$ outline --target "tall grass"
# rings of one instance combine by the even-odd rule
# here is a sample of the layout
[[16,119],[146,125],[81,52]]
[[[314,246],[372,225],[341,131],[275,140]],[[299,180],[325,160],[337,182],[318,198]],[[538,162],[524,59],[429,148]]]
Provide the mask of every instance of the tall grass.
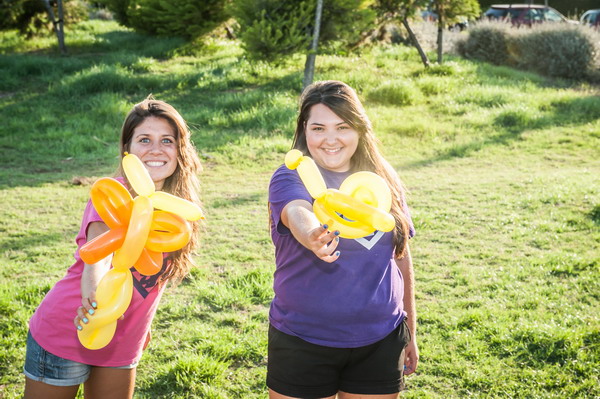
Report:
[[[600,396],[600,321],[598,315],[600,288],[600,123],[596,114],[600,103],[596,88],[455,58],[449,64],[424,70],[414,49],[398,46],[379,46],[346,56],[318,56],[316,79],[341,79],[358,88],[387,157],[406,183],[417,234],[411,242],[416,272],[421,362],[417,374],[409,378],[405,398],[489,397],[555,398]],[[39,301],[72,262],[73,240],[90,187],[72,184],[72,178],[111,175],[116,167],[118,132],[127,109],[151,93],[177,107],[193,127],[193,139],[204,162],[202,195],[209,219],[196,260],[199,265],[183,283],[168,290],[153,326],[153,339],[138,368],[136,398],[265,398],[266,336],[274,259],[267,227],[266,192],[269,178],[290,146],[304,60],[298,56],[279,66],[247,61],[237,42],[213,39],[197,50],[174,39],[156,39],[134,33],[109,22],[91,21],[71,28],[66,37],[72,54],[65,58],[54,56],[52,39],[23,40],[10,33],[0,33],[0,108],[2,112],[0,194],[0,397],[17,398],[22,393],[24,378],[21,374],[28,320]],[[398,101],[407,92],[411,101]]]

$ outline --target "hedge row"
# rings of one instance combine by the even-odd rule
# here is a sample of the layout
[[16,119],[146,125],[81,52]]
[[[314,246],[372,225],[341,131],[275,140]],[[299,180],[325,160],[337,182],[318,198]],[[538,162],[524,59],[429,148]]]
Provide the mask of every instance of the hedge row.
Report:
[[584,26],[565,24],[543,24],[528,28],[517,28],[505,23],[497,22],[482,22],[471,29],[467,38],[458,42],[456,48],[459,54],[464,57],[488,62],[498,65],[506,65],[522,69],[534,71],[547,76],[574,79],[585,79],[597,74],[600,67],[600,33]]

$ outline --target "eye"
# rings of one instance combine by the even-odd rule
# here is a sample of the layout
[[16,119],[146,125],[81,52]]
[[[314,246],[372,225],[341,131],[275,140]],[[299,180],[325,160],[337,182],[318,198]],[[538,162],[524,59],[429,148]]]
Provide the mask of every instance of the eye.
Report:
[[139,140],[140,143],[149,143],[150,141],[150,139],[145,137],[141,138]]
[[341,127],[340,125],[338,129],[341,130],[346,130],[350,129],[350,127],[346,125],[342,125]]
[[325,130],[322,127],[316,126],[314,127],[310,130],[315,131],[319,132]]
[[169,138],[163,138],[161,142],[164,144],[170,144],[174,143],[174,140]]

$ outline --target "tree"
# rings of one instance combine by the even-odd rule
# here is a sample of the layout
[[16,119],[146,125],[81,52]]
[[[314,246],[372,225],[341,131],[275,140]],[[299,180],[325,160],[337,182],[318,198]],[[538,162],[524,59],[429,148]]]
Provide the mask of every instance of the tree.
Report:
[[406,30],[413,44],[417,50],[425,67],[429,67],[429,60],[418,40],[411,28],[407,18],[413,17],[418,9],[425,4],[427,0],[377,0],[376,7],[380,20],[379,24],[382,25],[386,22],[392,20],[400,20]]
[[437,61],[440,65],[443,61],[443,31],[449,24],[458,22],[459,18],[475,19],[481,14],[480,6],[477,0],[433,0],[433,6],[438,16],[437,54]]
[[57,0],[58,21],[54,15],[53,8],[51,5],[49,0],[41,0],[44,4],[46,11],[51,22],[58,41],[59,50],[62,55],[66,55],[67,51],[64,39],[64,18],[63,5],[62,0]]
[[312,40],[311,47],[307,56],[305,66],[303,86],[305,88],[313,82],[315,62],[318,45],[321,24],[322,12],[323,0],[317,0],[317,4],[315,14],[315,20],[313,36]]
[[306,54],[304,85],[312,81],[315,59],[318,52],[332,52],[348,49],[375,20],[376,14],[369,6],[373,0],[233,0],[232,13],[239,25],[239,37],[246,52],[250,58],[272,62],[278,62],[293,54],[301,53]]

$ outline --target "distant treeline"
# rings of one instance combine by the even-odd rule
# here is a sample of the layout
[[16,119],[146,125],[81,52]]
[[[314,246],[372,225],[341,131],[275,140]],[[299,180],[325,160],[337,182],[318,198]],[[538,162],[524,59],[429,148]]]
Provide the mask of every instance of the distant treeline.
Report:
[[[596,0],[548,0],[548,6],[552,7],[568,17],[575,18],[573,17],[579,18],[584,11],[591,9],[600,8],[600,1]],[[479,0],[480,5],[483,12],[492,4],[528,4],[530,0]],[[544,0],[532,0],[531,4],[545,4]]]

